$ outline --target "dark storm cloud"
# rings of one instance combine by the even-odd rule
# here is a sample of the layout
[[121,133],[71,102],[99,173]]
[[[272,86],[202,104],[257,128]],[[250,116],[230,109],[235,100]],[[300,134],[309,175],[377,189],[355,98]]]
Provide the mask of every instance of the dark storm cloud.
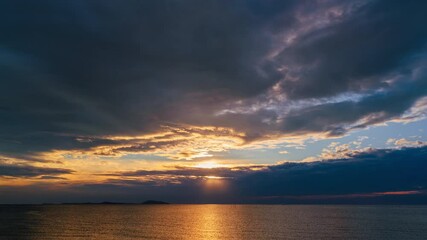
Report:
[[[68,2],[48,1],[1,1],[0,6],[0,28],[2,32],[0,39],[1,92],[0,100],[1,134],[0,139],[8,143],[2,150],[11,152],[22,147],[12,144],[18,142],[38,150],[55,146],[65,147],[75,143],[65,137],[53,136],[59,134],[90,135],[144,132],[155,130],[161,122],[170,121],[187,111],[197,111],[201,108],[210,111],[225,101],[257,95],[278,80],[278,76],[262,58],[271,47],[271,41],[263,30],[279,20],[282,27],[290,26],[295,20],[290,11],[296,6],[295,1],[269,1],[265,4],[257,1],[96,1],[72,1]],[[43,141],[37,138],[44,134]]]
[[[350,9],[348,14],[341,10],[342,15],[326,18],[332,23],[311,31],[301,33],[272,60],[283,69],[284,78],[280,82],[280,90],[273,94],[273,99],[269,98],[249,103],[255,106],[271,101],[268,110],[262,108],[252,112],[240,112],[233,109],[221,119],[225,125],[235,126],[239,129],[250,129],[250,136],[255,139],[272,132],[289,134],[318,132],[333,135],[342,135],[355,128],[360,128],[394,119],[398,119],[420,98],[427,95],[427,77],[425,65],[427,41],[427,32],[420,22],[427,22],[427,4],[416,1],[372,1],[361,6]],[[280,106],[293,101],[306,101],[318,102],[329,98],[330,102],[314,104],[314,106],[303,107],[288,111]],[[273,101],[276,93],[286,97],[286,102],[277,102]],[[335,101],[334,97],[344,96],[349,95],[347,100]],[[351,94],[362,94],[360,99],[352,99]]]
[[288,74],[297,79],[288,78],[282,83],[284,90],[290,98],[315,98],[329,96],[352,91],[365,91],[388,86],[383,76],[391,72],[404,73],[411,69],[406,64],[411,61],[427,44],[427,32],[422,23],[427,21],[427,3],[422,1],[372,1],[353,11],[350,16],[335,24],[302,35],[292,44],[280,53],[276,60],[288,69]]
[[[42,176],[40,177],[45,178],[47,177],[52,178],[56,176],[52,176],[52,175],[71,174],[73,171],[67,169],[53,168],[49,168],[37,167],[25,165],[20,165],[4,164],[0,163],[0,177],[35,177]],[[51,176],[43,176],[45,175],[49,175]]]
[[[82,110],[82,116],[91,112],[95,115],[116,110],[122,106],[145,110],[144,100],[151,100],[150,104],[164,104],[156,101],[178,100],[176,94],[225,89],[234,95],[245,95],[260,91],[270,84],[274,79],[261,79],[253,67],[269,46],[269,42],[256,32],[266,19],[272,16],[258,16],[243,2],[228,3],[219,1],[192,2],[162,1],[129,1],[125,2],[105,1],[93,1],[89,3],[82,1],[65,2],[47,1],[4,1],[2,5],[2,29],[4,33],[1,40],[4,60],[9,62],[4,74],[9,87],[27,96],[15,105],[26,103],[30,106],[20,106],[28,110],[34,107],[36,112],[45,110],[44,114],[56,113],[61,114],[74,113],[73,110]],[[72,109],[73,105],[88,104],[87,109]],[[256,49],[251,49],[258,40],[262,44]],[[65,107],[62,113],[58,107]],[[49,91],[56,91],[48,96]]]
[[381,192],[416,191],[416,190],[425,191],[427,187],[427,177],[425,174],[427,167],[427,147],[420,148],[409,148],[398,150],[372,150],[357,154],[348,159],[306,163],[287,163],[280,165],[270,167],[268,171],[257,172],[238,179],[235,183],[238,190],[242,195],[255,197],[280,196],[285,197],[311,195],[338,195],[372,193]]
[[[0,9],[0,152],[30,158],[31,153],[55,149],[84,149],[95,146],[114,144],[107,139],[95,138],[101,135],[136,135],[159,130],[160,125],[177,124],[224,126],[238,129],[247,133],[247,140],[260,138],[269,133],[327,132],[333,135],[341,134],[356,126],[349,126],[365,117],[380,116],[355,127],[361,127],[398,117],[425,93],[425,76],[417,78],[412,76],[415,62],[425,60],[425,55],[420,54],[425,47],[427,32],[424,27],[426,3],[417,1],[169,1],[1,1]],[[343,102],[312,107],[284,115],[278,110],[264,109],[248,114],[215,114],[236,101],[257,99],[277,83],[288,101],[334,96],[351,92],[372,94],[359,102]],[[94,142],[80,142],[75,137],[94,137]],[[398,83],[389,83],[388,77],[402,76]],[[293,33],[296,38],[290,43],[284,43]],[[379,88],[386,92],[375,93]],[[278,53],[271,58],[271,52]]]

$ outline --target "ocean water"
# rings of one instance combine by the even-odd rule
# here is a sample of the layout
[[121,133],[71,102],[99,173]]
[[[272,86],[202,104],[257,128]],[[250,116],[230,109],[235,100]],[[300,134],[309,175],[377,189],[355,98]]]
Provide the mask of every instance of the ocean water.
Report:
[[116,239],[256,239],[395,239],[403,240],[414,239],[427,239],[427,206],[359,206],[297,205],[172,205],[68,205],[0,206],[0,239],[41,239],[46,240],[53,239],[57,240],[68,239],[99,239],[103,240]]

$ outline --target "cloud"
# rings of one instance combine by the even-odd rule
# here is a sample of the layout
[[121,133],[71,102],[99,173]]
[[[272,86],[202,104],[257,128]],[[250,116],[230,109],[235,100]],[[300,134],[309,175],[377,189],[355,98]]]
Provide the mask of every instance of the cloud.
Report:
[[357,141],[353,141],[349,143],[341,144],[338,142],[333,142],[329,144],[326,148],[322,149],[322,152],[317,156],[312,156],[307,158],[302,161],[309,162],[326,160],[341,159],[352,158],[362,153],[368,153],[366,152],[376,151],[376,149],[372,147],[361,147],[362,142],[369,137],[363,136],[359,136]]
[[72,140],[73,144],[67,149],[63,149],[41,152],[32,155],[45,161],[60,161],[68,159],[73,159],[107,157],[119,157],[130,154],[136,154],[155,155],[164,157],[175,160],[192,160],[198,158],[203,158],[211,156],[211,153],[218,152],[239,148],[245,143],[244,133],[237,132],[230,128],[186,126],[175,125],[173,126],[163,126],[160,131],[152,134],[121,136],[122,135],[108,136],[96,136],[76,137]]
[[[260,33],[265,25],[273,20],[274,16],[290,10],[295,3],[278,3],[278,8],[272,9],[255,3],[238,2],[231,4],[225,1],[209,1],[202,4],[196,1],[171,3],[167,1],[145,2],[133,1],[125,2],[103,1],[63,3],[48,1],[35,3],[30,1],[20,2],[7,1],[1,4],[1,28],[5,35],[0,39],[2,59],[6,64],[2,66],[2,82],[8,90],[2,90],[1,113],[6,139],[13,139],[13,134],[28,131],[32,134],[46,133],[97,134],[121,134],[150,131],[167,121],[194,116],[198,118],[229,100],[254,96],[278,80],[259,64],[271,45],[266,35]],[[283,25],[291,24],[293,16],[289,16],[289,21]],[[269,74],[261,75],[259,71]]]
[[256,172],[240,178],[235,182],[236,186],[235,190],[240,192],[243,196],[256,198],[260,197],[275,196],[281,196],[285,198],[289,196],[322,195],[337,195],[360,194],[384,192],[409,191],[425,191],[427,187],[427,179],[424,172],[427,167],[427,163],[425,160],[427,156],[427,147],[421,147],[419,148],[387,149],[370,150],[356,153],[344,159],[303,163],[286,163],[275,166],[271,166],[268,170]]
[[427,7],[413,2],[397,6],[386,1],[361,2],[353,1],[346,5],[334,4],[317,12],[303,12],[301,18],[323,20],[319,23],[294,25],[293,40],[285,44],[271,59],[282,73],[284,77],[265,93],[257,98],[233,104],[221,112],[228,124],[252,130],[254,136],[274,133],[291,134],[303,134],[315,132],[323,132],[333,136],[340,136],[353,129],[361,128],[390,121],[402,121],[419,119],[423,114],[419,112],[422,97],[426,95],[425,49],[427,41],[427,32],[417,23],[426,17],[422,10]]
[[[1,3],[0,27],[4,33],[0,40],[1,85],[0,112],[1,122],[0,151],[6,154],[30,154],[58,149],[71,149],[100,144],[74,140],[113,135],[121,136],[153,134],[161,131],[161,126],[179,124],[230,128],[245,133],[245,142],[262,139],[318,133],[332,136],[341,135],[353,129],[393,120],[398,121],[425,93],[425,71],[422,65],[426,55],[419,54],[425,47],[427,33],[420,23],[425,21],[424,4],[409,2],[396,4],[385,1],[353,1],[344,3],[339,1],[270,1],[266,2],[248,1],[209,1],[202,4],[196,1],[177,2],[159,1],[154,2],[76,1],[69,3],[48,1],[38,2],[26,1],[22,2],[6,1]],[[145,149],[147,146],[133,146],[127,150]]]
[[331,14],[330,19],[338,19],[328,25],[300,35],[274,59],[286,69],[286,76],[282,84],[282,89],[289,98],[316,98],[335,95],[345,92],[363,92],[375,89],[386,88],[390,83],[383,77],[392,72],[403,73],[409,70],[405,63],[410,62],[412,58],[426,47],[427,33],[419,23],[427,19],[424,12],[427,6],[425,3],[411,2],[402,3],[385,1],[371,1],[364,4],[354,1],[349,3],[349,11],[342,7],[340,12],[337,16]]
[[45,168],[26,165],[6,164],[0,164],[0,177],[15,177],[20,178],[24,177],[26,178],[39,177],[39,176],[44,179],[48,178],[57,177],[54,175],[71,174],[73,173],[73,171],[68,169],[52,168]]
[[231,4],[224,1],[209,1],[202,4],[196,1],[171,3],[166,1],[146,2],[133,1],[125,2],[103,1],[63,3],[48,1],[35,3],[30,1],[19,2],[8,1],[1,3],[1,29],[5,33],[0,40],[0,56],[2,72],[1,103],[0,108],[2,140],[0,151],[18,154],[78,147],[82,142],[74,142],[74,136],[84,136],[144,134],[159,131],[160,126],[172,123],[196,123],[200,125],[211,125],[213,112],[227,101],[254,96],[266,89],[279,79],[263,60],[272,43],[265,29],[276,21],[284,21],[283,26],[292,25],[295,20],[292,14],[285,14],[293,9],[297,1],[280,2],[272,1],[274,8],[263,4],[239,1]]
[[419,109],[422,109],[422,98],[426,93],[426,68],[422,66],[417,66],[411,74],[401,76],[398,82],[387,88],[373,92],[357,99],[348,99],[344,98],[339,101],[328,101],[317,103],[313,100],[311,104],[301,107],[292,108],[287,111],[283,111],[282,102],[267,103],[271,110],[256,109],[252,112],[229,112],[223,115],[231,125],[236,123],[238,130],[247,129],[256,137],[275,133],[285,135],[302,135],[316,133],[324,133],[330,136],[340,136],[354,129],[358,129],[391,121],[402,121],[402,122],[420,119],[423,115]]
[[403,147],[423,147],[427,145],[427,142],[419,140],[410,140],[403,138],[397,139],[391,138],[387,140],[387,144],[390,145],[394,145],[394,146],[402,148]]
[[247,174],[253,171],[258,171],[264,168],[264,166],[259,166],[255,165],[255,166],[226,167],[205,168],[193,167],[187,167],[177,166],[173,169],[165,170],[141,170],[111,174],[106,174],[106,176],[134,177],[157,176],[161,176],[190,177],[205,177],[228,178],[236,178]]

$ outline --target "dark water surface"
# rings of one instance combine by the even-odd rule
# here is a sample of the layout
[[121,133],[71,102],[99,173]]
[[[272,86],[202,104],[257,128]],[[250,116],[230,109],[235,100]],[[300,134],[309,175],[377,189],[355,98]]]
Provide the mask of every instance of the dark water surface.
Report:
[[314,205],[310,206],[298,205],[55,205],[33,206],[8,206],[2,205],[0,209],[0,239],[100,239],[104,240],[113,239],[403,239],[427,239],[427,206],[326,206]]

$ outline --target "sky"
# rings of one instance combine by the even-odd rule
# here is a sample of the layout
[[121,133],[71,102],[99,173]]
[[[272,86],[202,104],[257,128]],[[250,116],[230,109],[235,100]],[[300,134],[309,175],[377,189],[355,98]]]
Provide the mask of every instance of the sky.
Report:
[[427,1],[361,0],[204,0],[158,0],[148,1],[126,0],[59,1],[53,0],[0,0],[0,165],[0,203],[119,202],[135,203],[153,199],[177,203],[400,203],[416,204],[427,203],[427,46]]

